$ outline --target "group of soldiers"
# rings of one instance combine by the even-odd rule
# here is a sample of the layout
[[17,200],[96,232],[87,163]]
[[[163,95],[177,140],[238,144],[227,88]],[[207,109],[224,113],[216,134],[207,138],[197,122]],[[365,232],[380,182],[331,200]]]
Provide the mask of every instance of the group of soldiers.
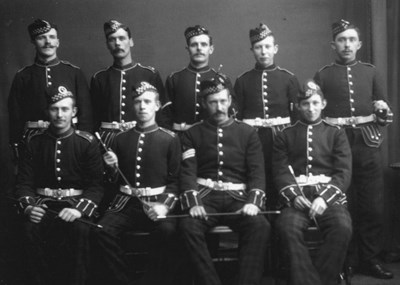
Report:
[[[249,31],[251,50],[255,58],[255,67],[239,76],[233,86],[228,77],[208,66],[214,47],[208,29],[198,25],[186,29],[184,33],[190,60],[187,67],[167,77],[165,87],[157,70],[133,61],[131,51],[134,44],[129,27],[115,20],[104,23],[106,44],[113,58],[113,65],[93,75],[89,88],[79,68],[57,57],[59,42],[56,24],[37,19],[27,28],[36,52],[35,62],[16,73],[9,96],[10,140],[19,163],[16,190],[20,214],[26,216],[22,226],[27,265],[32,284],[85,284],[91,280],[101,284],[130,284],[120,237],[129,230],[142,229],[151,232],[148,268],[141,284],[173,284],[186,266],[185,257],[189,257],[197,284],[212,285],[221,283],[207,247],[206,234],[214,225],[225,224],[240,235],[238,284],[261,284],[266,250],[272,222],[262,215],[264,208],[281,210],[273,222],[283,249],[288,252],[289,284],[335,284],[345,261],[350,270],[356,270],[386,280],[394,276],[380,261],[383,199],[383,179],[380,150],[382,141],[381,128],[391,122],[392,114],[387,102],[383,84],[374,66],[357,60],[356,55],[362,44],[359,29],[348,21],[340,20],[332,25],[332,47],[337,55],[337,61],[321,69],[301,87],[295,75],[274,63],[278,45],[271,31],[264,23]],[[325,239],[315,259],[311,259],[304,241],[303,231],[310,225],[316,225]],[[61,264],[51,264],[46,253],[46,239],[54,238],[53,231],[68,247]],[[104,192],[111,196],[106,208],[99,211]],[[52,275],[54,266],[63,268],[64,278]],[[180,212],[179,219],[168,217]]]

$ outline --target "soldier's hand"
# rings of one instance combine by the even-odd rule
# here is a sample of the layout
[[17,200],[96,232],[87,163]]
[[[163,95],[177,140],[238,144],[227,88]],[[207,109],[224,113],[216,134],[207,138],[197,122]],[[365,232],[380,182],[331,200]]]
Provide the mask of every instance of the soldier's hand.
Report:
[[118,165],[118,160],[117,156],[114,152],[110,151],[107,151],[103,156],[104,161],[106,164],[107,165],[111,167],[117,167]]
[[322,197],[317,197],[313,202],[310,208],[309,216],[313,219],[318,215],[322,215],[327,208],[327,205],[325,201]]
[[82,213],[79,210],[71,208],[63,208],[58,215],[58,217],[67,222],[72,222],[77,219],[82,217]]
[[27,206],[24,212],[28,215],[30,221],[34,223],[40,223],[43,217],[46,213],[45,207],[46,209],[47,207],[46,205],[42,205],[42,207],[32,206]]
[[207,220],[208,219],[206,210],[205,209],[203,206],[194,206],[190,209],[189,214],[190,216],[194,218],[198,218]]
[[258,207],[255,205],[250,203],[246,203],[239,211],[240,212],[244,215],[252,216],[256,216],[259,212],[260,211]]
[[311,202],[306,198],[302,196],[297,196],[294,200],[294,208],[301,211],[308,209],[311,207]]
[[381,110],[389,110],[389,106],[388,105],[385,101],[381,100],[377,100],[373,102],[373,105],[374,111]]
[[161,203],[152,203],[151,206],[146,213],[149,218],[154,221],[158,220],[158,217],[165,217],[167,214],[169,210],[167,206]]

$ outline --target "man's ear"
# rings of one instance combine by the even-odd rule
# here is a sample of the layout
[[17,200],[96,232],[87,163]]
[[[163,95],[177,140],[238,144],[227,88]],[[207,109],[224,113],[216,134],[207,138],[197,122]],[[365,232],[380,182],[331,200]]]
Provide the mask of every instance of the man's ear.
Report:
[[336,50],[336,46],[334,41],[332,41],[331,40],[330,45],[333,50]]
[[325,108],[327,104],[327,100],[325,99],[323,99],[322,102],[322,110],[325,109]]
[[210,47],[209,54],[211,55],[212,54],[214,50],[214,46],[212,44]]
[[162,106],[160,100],[156,100],[156,111],[159,111],[160,110]]
[[72,117],[76,117],[78,110],[78,108],[77,107],[73,107],[72,112]]

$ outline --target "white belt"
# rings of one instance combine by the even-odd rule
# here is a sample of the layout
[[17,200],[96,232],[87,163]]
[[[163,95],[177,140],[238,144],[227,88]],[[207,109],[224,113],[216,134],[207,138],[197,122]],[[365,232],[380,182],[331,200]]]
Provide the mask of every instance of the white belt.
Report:
[[101,128],[106,129],[126,130],[128,130],[134,128],[136,125],[136,121],[132,121],[121,123],[117,122],[113,121],[115,122],[102,122],[101,124]]
[[70,197],[82,195],[83,191],[83,190],[76,189],[70,188],[72,189],[60,189],[42,188],[38,188],[37,190],[36,188],[36,193],[40,195],[51,197],[59,199],[66,197]]
[[259,118],[251,119],[243,119],[243,122],[251,126],[256,127],[269,127],[281,125],[285,124],[289,124],[291,121],[290,122],[290,117],[286,117],[282,118],[280,117],[276,117],[278,118],[263,119]]
[[214,189],[212,190],[225,191],[229,191],[229,190],[233,191],[246,190],[246,184],[242,183],[235,183],[218,181],[214,181],[210,179],[198,178],[197,179],[197,183],[203,186],[204,186]]
[[33,128],[42,129],[46,129],[48,128],[50,123],[47,121],[40,120],[38,121],[27,121],[25,124],[25,128]]
[[125,194],[132,196],[138,196],[136,197],[147,196],[152,196],[159,195],[165,192],[166,186],[162,186],[154,188],[147,187],[139,188],[132,188],[126,185],[120,186],[120,191]]
[[376,121],[376,116],[373,114],[372,114],[368,116],[360,116],[346,117],[342,117],[336,118],[326,117],[325,119],[327,122],[332,124],[341,126],[346,125],[355,125],[367,123]]
[[188,124],[184,122],[182,123],[173,123],[173,125],[172,129],[175,131],[185,131],[191,127],[193,125],[189,124]]
[[312,175],[308,176],[304,175],[299,175],[301,176],[296,177],[296,180],[300,187],[301,186],[310,186],[322,183],[328,183],[330,182],[332,178],[328,176],[322,174],[320,175],[315,175],[317,176]]

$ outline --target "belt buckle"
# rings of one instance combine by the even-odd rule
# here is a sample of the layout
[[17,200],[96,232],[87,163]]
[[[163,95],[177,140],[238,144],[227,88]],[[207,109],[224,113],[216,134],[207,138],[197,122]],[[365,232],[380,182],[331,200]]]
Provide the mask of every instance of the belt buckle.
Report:
[[138,188],[132,188],[131,190],[134,195],[138,197],[144,196],[142,194],[142,190]]
[[212,187],[216,190],[220,190],[219,191],[225,190],[224,183],[221,181],[216,182],[214,183],[214,187]]
[[254,125],[255,127],[259,127],[263,126],[263,120],[262,122],[261,118],[257,117],[254,119]]
[[58,190],[54,190],[53,193],[53,197],[59,200],[63,197],[63,194],[62,189],[56,189]]
[[183,130],[185,130],[186,124],[186,122],[184,122],[180,123],[181,132]]
[[356,118],[355,117],[351,117],[346,120],[348,120],[348,124],[351,125],[357,124],[356,123]]
[[124,122],[125,123],[121,123],[119,127],[119,129],[123,130],[121,131],[126,131],[128,128],[129,130],[129,128],[128,124]]

